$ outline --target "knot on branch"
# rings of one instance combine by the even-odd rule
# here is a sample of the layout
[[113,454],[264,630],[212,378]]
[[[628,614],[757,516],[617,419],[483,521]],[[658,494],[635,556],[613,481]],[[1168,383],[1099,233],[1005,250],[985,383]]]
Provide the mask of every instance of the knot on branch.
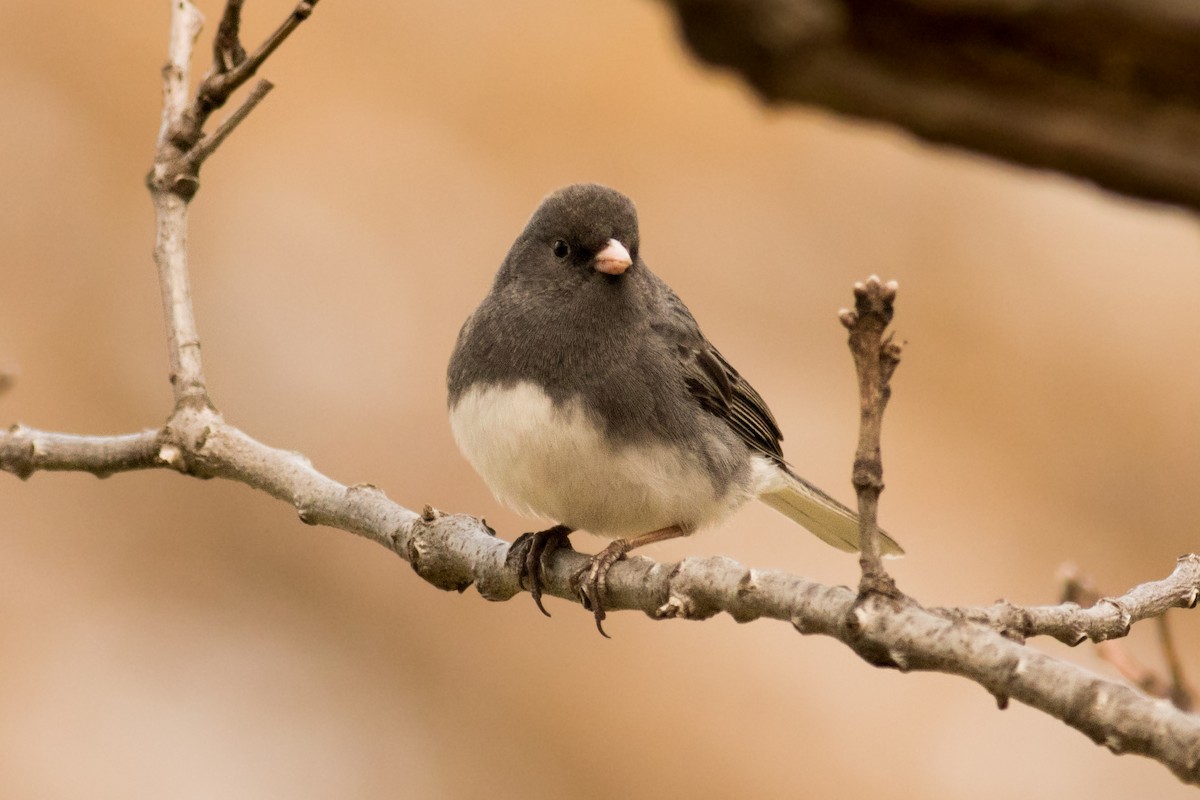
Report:
[[179,406],[157,435],[156,463],[186,474],[204,478],[212,477],[205,460],[203,451],[210,438],[225,424],[220,414],[207,405],[188,405]]
[[729,582],[722,577],[732,570],[746,569],[729,557],[716,556],[709,558],[684,558],[670,571],[667,581],[667,600],[657,608],[652,616],[657,619],[679,619],[700,620],[707,619],[727,609],[738,622],[746,622],[759,617],[757,612],[744,610],[748,606],[733,601],[748,596],[756,589],[752,570],[746,570],[731,591]]
[[1095,603],[1097,607],[1102,605],[1111,607],[1112,613],[1108,616],[1111,621],[1109,626],[1099,629],[1092,634],[1093,641],[1097,643],[1109,638],[1122,638],[1128,635],[1132,627],[1133,617],[1128,608],[1119,599],[1104,597]]
[[38,454],[38,446],[37,439],[31,435],[31,430],[16,422],[7,429],[9,435],[6,439],[6,446],[2,452],[4,469],[10,472],[23,481],[28,479],[37,469]]
[[[393,536],[393,546],[420,577],[439,589],[462,593],[482,576],[495,576],[498,558],[502,545],[477,518],[462,514],[448,514],[426,506],[422,514],[414,518]],[[514,575],[511,587],[507,581],[493,577],[485,580],[479,590],[487,599],[506,599],[519,591]],[[501,597],[507,589],[507,597]]]
[[[1194,553],[1181,555],[1177,560],[1176,573],[1189,573],[1193,575],[1200,575],[1200,554]],[[1194,582],[1184,591],[1180,601],[1180,607],[1191,609],[1196,607],[1200,598],[1200,585]]]
[[191,200],[198,191],[200,185],[198,172],[200,165],[185,157],[191,146],[179,148],[174,156],[159,160],[146,175],[145,186],[153,193],[167,193],[175,195],[186,202]]
[[862,490],[871,491],[878,495],[884,488],[881,459],[877,457],[869,457],[863,458],[859,457],[854,460],[852,475],[852,483],[856,490]]
[[900,593],[892,583],[890,591],[861,591],[858,597],[847,612],[844,624],[847,632],[847,643],[860,657],[873,666],[896,669],[904,673],[912,668],[911,660],[906,653],[894,644],[898,638],[890,628],[904,624],[900,612],[909,607],[917,607],[915,601]]

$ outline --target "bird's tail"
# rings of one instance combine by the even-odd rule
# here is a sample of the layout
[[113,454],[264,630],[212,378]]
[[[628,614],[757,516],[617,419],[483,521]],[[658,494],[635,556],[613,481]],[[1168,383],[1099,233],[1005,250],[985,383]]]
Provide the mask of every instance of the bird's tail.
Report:
[[[859,551],[860,537],[858,515],[818,488],[781,466],[776,472],[778,476],[766,492],[759,495],[760,500],[804,527],[822,540],[839,549],[850,552]],[[880,549],[883,556],[896,557],[904,554],[903,548],[886,532],[879,530]]]

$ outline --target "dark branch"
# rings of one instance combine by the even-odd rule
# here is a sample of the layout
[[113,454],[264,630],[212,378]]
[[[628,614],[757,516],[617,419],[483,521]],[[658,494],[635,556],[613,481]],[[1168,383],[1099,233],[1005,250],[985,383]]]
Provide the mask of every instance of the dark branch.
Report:
[[258,82],[238,108],[218,126],[217,130],[210,136],[203,136],[184,158],[189,171],[196,172],[202,164],[265,97],[273,88],[273,84],[264,79]]
[[[244,103],[210,136],[205,135],[204,128],[211,114],[226,103],[232,94],[254,75],[264,62],[311,13],[318,0],[301,0],[280,26],[251,54],[247,55],[240,41],[241,10],[244,0],[227,0],[213,45],[214,62],[188,102],[180,102],[178,95],[187,89],[187,64],[174,53],[164,73],[169,89],[168,101],[164,107],[164,128],[160,137],[154,165],[146,180],[152,192],[173,194],[188,202],[199,188],[199,167],[259,103],[272,87],[268,81],[259,82]],[[200,16],[188,0],[181,0],[174,13],[191,15],[198,33]],[[190,41],[186,52],[191,57]]]
[[246,60],[246,52],[240,40],[241,11],[245,0],[227,0],[223,15],[213,42],[213,72],[220,74],[228,73]]
[[188,150],[199,141],[208,118],[212,112],[222,107],[236,90],[256,74],[257,70],[302,22],[309,18],[318,0],[301,0],[276,30],[252,53],[247,55],[239,40],[240,12],[243,0],[228,0],[214,44],[214,65],[197,89],[193,103],[185,112],[172,138],[180,150]]
[[1058,170],[1132,196],[1200,208],[1200,71],[1195,70],[1195,54],[1200,51],[1200,4],[1167,0],[1031,3],[1021,0],[672,0],[684,38],[695,54],[712,63],[733,68],[768,101],[810,104],[853,116],[896,124],[925,139],[969,149],[1028,166]]

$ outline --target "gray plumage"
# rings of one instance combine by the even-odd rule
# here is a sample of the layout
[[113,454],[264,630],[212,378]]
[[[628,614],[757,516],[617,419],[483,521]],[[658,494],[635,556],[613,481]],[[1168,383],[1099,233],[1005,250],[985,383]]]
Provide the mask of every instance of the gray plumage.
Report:
[[[687,519],[691,497],[646,499],[647,488],[631,491],[610,475],[588,476],[609,503],[681,508],[668,523],[688,532],[717,518],[715,512],[702,510],[710,502],[731,509],[755,495],[838,548],[858,549],[857,519],[849,510],[794,474],[783,460],[780,428],[761,397],[705,338],[685,304],[641,261],[636,209],[625,195],[592,183],[565,187],[546,198],[512,246],[489,293],[462,328],[448,370],[449,404],[460,446],[496,493],[514,504],[571,527],[596,527],[601,535],[625,535],[637,524],[636,510],[605,531],[605,513],[592,505],[573,519],[571,497],[544,498],[545,486],[514,488],[508,474],[525,469],[524,459],[538,459],[548,434],[521,433],[524,437],[493,445],[491,435],[502,436],[508,424],[501,415],[518,415],[521,410],[480,410],[474,402],[484,389],[540,388],[555,409],[576,409],[599,433],[602,448],[635,456],[640,449],[675,454],[685,473],[691,464],[708,479],[710,496],[697,503],[696,519]],[[613,240],[624,246],[632,263],[621,275],[604,274],[595,267],[594,258]],[[663,492],[699,492],[680,477],[677,489],[667,480]],[[539,480],[542,485],[566,469],[559,462]],[[645,534],[664,521],[647,511]],[[901,553],[899,545],[884,535],[884,553]],[[581,464],[593,455],[580,451],[577,461]],[[461,403],[473,389],[472,403]]]

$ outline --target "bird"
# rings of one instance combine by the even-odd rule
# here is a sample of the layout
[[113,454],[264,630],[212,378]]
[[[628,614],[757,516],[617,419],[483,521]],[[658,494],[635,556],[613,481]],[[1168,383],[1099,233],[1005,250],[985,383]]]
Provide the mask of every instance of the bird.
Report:
[[[855,552],[859,546],[858,515],[798,474],[783,457],[781,429],[762,397],[708,340],[684,302],[643,262],[636,205],[619,190],[584,182],[559,189],[544,198],[504,258],[487,295],[461,327],[447,370],[449,423],[458,448],[500,502],[523,514],[554,521],[552,528],[521,535],[506,556],[542,613],[543,559],[560,547],[570,548],[569,534],[580,529],[613,541],[573,576],[572,585],[604,636],[606,577],[611,566],[636,547],[690,534],[721,521],[750,499],[759,499],[836,548]],[[902,555],[900,544],[880,531],[881,553]]]

